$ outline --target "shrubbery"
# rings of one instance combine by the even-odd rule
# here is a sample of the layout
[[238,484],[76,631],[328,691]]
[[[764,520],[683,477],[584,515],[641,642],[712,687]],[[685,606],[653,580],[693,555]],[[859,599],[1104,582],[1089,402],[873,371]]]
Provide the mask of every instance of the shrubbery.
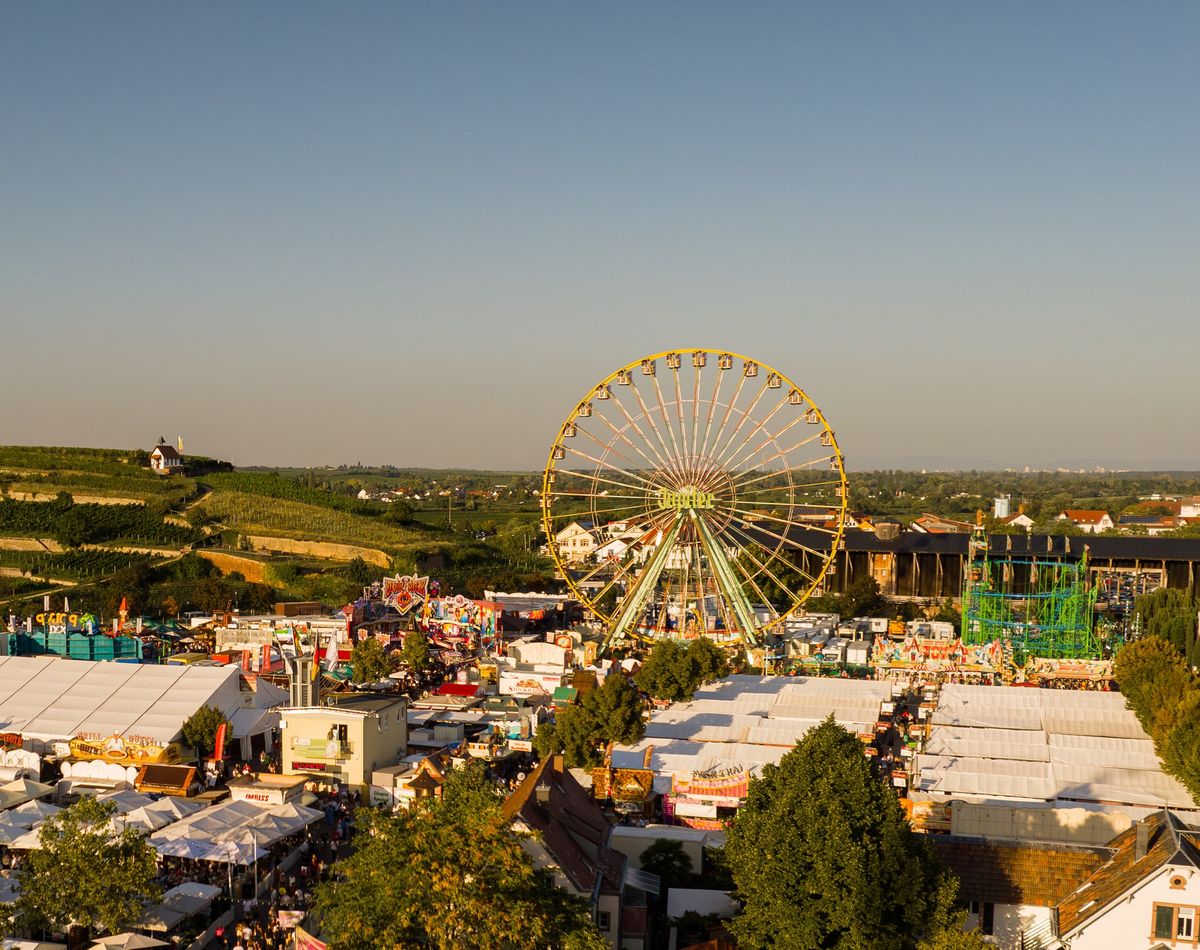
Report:
[[[1161,635],[1150,634],[1124,646],[1116,656],[1115,674],[1118,685],[1129,706],[1153,740],[1164,769],[1186,787],[1194,800],[1200,803],[1200,686],[1182,650],[1186,648]],[[1191,616],[1191,630],[1184,631],[1194,653],[1195,607],[1184,596],[1183,601]],[[1165,611],[1164,598],[1139,598],[1139,605]],[[1173,621],[1156,625],[1173,631],[1177,625]]]

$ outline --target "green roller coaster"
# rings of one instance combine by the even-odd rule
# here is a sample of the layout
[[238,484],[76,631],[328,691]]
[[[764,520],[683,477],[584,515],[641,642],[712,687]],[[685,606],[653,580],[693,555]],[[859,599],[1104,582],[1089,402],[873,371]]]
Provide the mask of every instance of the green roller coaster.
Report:
[[1088,583],[1087,554],[1076,564],[1036,559],[989,559],[985,547],[972,545],[972,557],[967,566],[963,603],[963,642],[976,645],[1007,639],[1015,653],[1050,658],[1097,659],[1102,657],[1100,642],[1094,631],[1093,610],[1098,591]]

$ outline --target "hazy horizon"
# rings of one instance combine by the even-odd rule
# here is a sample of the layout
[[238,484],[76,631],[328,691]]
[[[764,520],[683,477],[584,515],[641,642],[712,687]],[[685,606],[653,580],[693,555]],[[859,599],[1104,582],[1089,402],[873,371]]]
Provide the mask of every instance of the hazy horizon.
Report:
[[565,415],[593,385],[618,367],[667,348],[725,347],[770,364],[803,386],[830,419],[851,469],[1063,467],[1200,470],[1194,367],[1200,282],[1200,128],[1194,120],[1200,7],[1192,2],[862,6],[836,4],[440,5],[273,3],[200,7],[70,3],[7,5],[0,14],[0,79],[5,92],[5,185],[0,197],[0,332],[7,388],[0,443],[142,447],[183,434],[187,451],[250,465],[392,464],[407,467],[538,470]]

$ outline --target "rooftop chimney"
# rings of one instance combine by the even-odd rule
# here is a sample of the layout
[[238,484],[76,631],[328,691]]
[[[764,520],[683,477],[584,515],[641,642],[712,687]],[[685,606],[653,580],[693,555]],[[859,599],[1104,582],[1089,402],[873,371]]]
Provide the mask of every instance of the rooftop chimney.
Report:
[[1144,819],[1136,824],[1136,830],[1134,856],[1135,861],[1142,859],[1146,854],[1148,850],[1150,835],[1150,829],[1148,820]]

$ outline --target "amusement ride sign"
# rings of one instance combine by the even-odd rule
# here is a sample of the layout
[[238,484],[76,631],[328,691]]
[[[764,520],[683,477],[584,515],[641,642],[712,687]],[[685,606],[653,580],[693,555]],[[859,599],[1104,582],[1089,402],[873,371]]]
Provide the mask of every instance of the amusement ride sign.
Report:
[[397,576],[389,578],[384,578],[382,584],[382,597],[385,602],[391,605],[402,614],[408,612],[414,607],[428,598],[429,576],[417,577],[413,575]]

